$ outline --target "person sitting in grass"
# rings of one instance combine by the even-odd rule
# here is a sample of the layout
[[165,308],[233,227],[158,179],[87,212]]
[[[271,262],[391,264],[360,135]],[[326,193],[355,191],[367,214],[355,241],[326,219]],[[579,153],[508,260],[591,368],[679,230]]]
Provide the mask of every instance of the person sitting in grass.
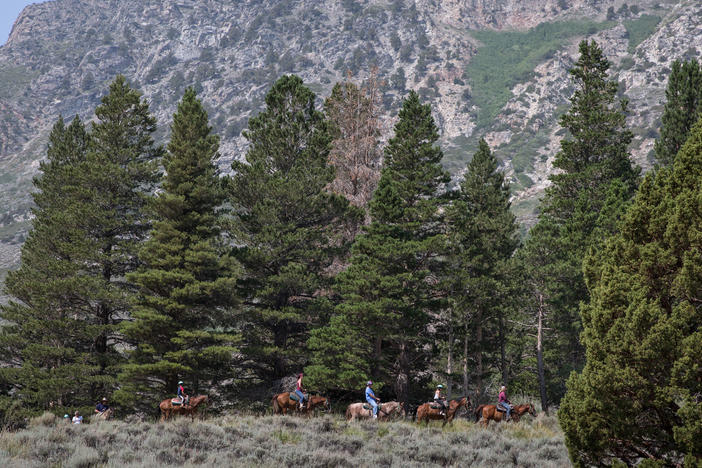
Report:
[[82,424],[83,418],[83,417],[79,415],[79,411],[75,411],[74,417],[72,418],[72,422],[74,425],[78,424]]
[[373,418],[377,420],[378,404],[381,400],[377,397],[376,397],[372,388],[373,382],[369,380],[367,383],[367,386],[365,392],[366,401],[371,405],[373,413]]

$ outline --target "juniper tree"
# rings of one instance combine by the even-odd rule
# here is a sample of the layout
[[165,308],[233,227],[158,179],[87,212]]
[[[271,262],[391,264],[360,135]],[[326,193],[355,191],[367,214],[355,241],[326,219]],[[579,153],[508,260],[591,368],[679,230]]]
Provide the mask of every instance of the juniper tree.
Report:
[[[437,312],[442,302],[434,294],[442,263],[439,257],[445,250],[445,237],[442,230],[440,190],[449,177],[441,167],[442,151],[435,144],[439,136],[429,105],[422,105],[417,94],[411,91],[400,111],[394,135],[385,149],[385,163],[378,186],[370,203],[371,223],[354,243],[349,268],[338,276],[337,286],[343,300],[334,313],[345,318],[313,333],[313,366],[308,368],[310,380],[321,386],[333,386],[328,377],[350,365],[356,367],[355,383],[351,377],[346,384],[359,385],[367,373],[375,380],[391,385],[400,401],[408,401],[411,386],[416,388],[418,368],[423,368],[427,357],[422,348],[430,311]],[[327,346],[325,337],[346,335],[363,337],[367,345],[350,356],[348,350],[343,350],[344,340],[338,340]],[[336,363],[323,359],[322,353],[345,353],[343,361]],[[340,324],[352,328],[345,333],[336,328]]]
[[219,138],[212,133],[207,114],[193,88],[188,88],[178,105],[171,127],[171,136],[163,162],[166,173],[161,189],[149,205],[154,228],[138,254],[142,264],[137,271],[128,275],[128,280],[138,288],[137,305],[132,309],[131,320],[122,323],[121,330],[133,348],[129,353],[129,362],[121,369],[118,399],[130,407],[150,408],[165,395],[174,393],[178,379],[187,380],[187,387],[195,391],[216,389],[229,370],[238,337],[231,333],[237,265],[225,252],[228,248],[222,237],[222,214],[219,210],[226,195],[215,163],[218,156]]
[[702,241],[699,234],[702,229],[700,210],[702,187],[702,121],[691,129],[689,139],[677,154],[673,164],[647,176],[615,235],[610,238],[602,249],[594,251],[586,259],[584,269],[591,302],[582,306],[583,330],[582,338],[587,352],[587,363],[581,373],[572,375],[568,382],[568,391],[559,409],[559,421],[564,431],[571,458],[576,466],[609,465],[616,460],[631,465],[642,459],[669,465],[680,465],[686,456],[691,467],[702,462],[702,404],[699,399],[702,389],[702,269]]
[[[67,128],[60,117],[50,133],[46,161],[40,163],[40,175],[34,179],[35,189],[32,228],[22,248],[21,264],[18,270],[8,273],[4,288],[11,301],[0,309],[1,318],[8,322],[2,329],[0,345],[7,367],[0,368],[0,380],[8,390],[13,390],[12,398],[22,406],[34,410],[46,409],[54,401],[57,411],[91,403],[92,387],[102,382],[98,358],[92,348],[96,334],[101,330],[92,323],[91,311],[85,301],[90,295],[94,282],[82,277],[87,253],[95,246],[82,229],[82,217],[87,214],[81,199],[80,188],[74,184],[75,178],[85,160],[89,138],[81,121],[77,116]],[[10,397],[3,397],[3,407],[10,402]]]
[[673,62],[666,92],[666,102],[662,117],[662,125],[660,138],[655,143],[656,158],[661,165],[671,165],[677,153],[689,135],[689,130],[702,114],[702,70],[698,62],[694,60],[682,62],[677,60]]
[[[476,391],[480,397],[483,390],[483,378],[489,366],[500,368],[505,379],[507,370],[505,359],[506,323],[504,314],[507,297],[508,262],[518,244],[516,236],[517,227],[514,216],[510,210],[510,189],[503,173],[498,170],[498,162],[485,141],[481,140],[477,151],[468,165],[456,199],[448,211],[448,230],[450,242],[448,261],[451,266],[447,271],[452,283],[452,305],[456,323],[463,326],[463,353],[471,352],[474,356],[470,367],[474,370]],[[464,391],[468,392],[468,355],[464,355]],[[492,362],[491,366],[483,361],[484,357]]]
[[[524,307],[527,316],[536,317],[548,310],[548,321],[541,325],[551,331],[543,337],[545,365],[551,377],[548,382],[540,381],[540,387],[547,387],[551,399],[558,399],[564,392],[564,382],[571,370],[581,368],[584,360],[583,350],[579,342],[580,320],[578,311],[579,303],[587,300],[588,295],[582,275],[581,266],[587,250],[601,241],[604,232],[611,228],[619,213],[602,210],[606,207],[621,207],[634,191],[638,180],[638,171],[632,167],[627,149],[633,135],[626,127],[627,100],[617,100],[617,82],[608,78],[609,63],[595,42],[582,41],[580,45],[580,57],[570,71],[576,86],[568,112],[561,119],[559,124],[569,132],[569,137],[561,141],[561,148],[554,161],[554,167],[560,171],[550,176],[553,185],[547,188],[538,223],[527,240],[522,254],[523,268],[535,274],[526,283],[531,284]],[[540,269],[531,269],[529,265],[541,265]]]
[[248,323],[243,350],[251,357],[254,373],[264,379],[280,378],[292,371],[300,370],[306,361],[305,345],[310,329],[326,323],[330,308],[328,294],[331,281],[328,270],[334,259],[344,255],[345,244],[340,242],[343,231],[360,220],[361,213],[350,205],[344,197],[329,192],[328,188],[335,175],[334,168],[328,162],[332,138],[324,115],[315,108],[315,96],[297,76],[282,76],[272,87],[265,97],[266,108],[250,121],[244,135],[249,144],[245,162],[235,162],[229,200],[237,214],[240,225],[235,253],[245,270],[239,285],[239,291],[244,302],[244,317]]

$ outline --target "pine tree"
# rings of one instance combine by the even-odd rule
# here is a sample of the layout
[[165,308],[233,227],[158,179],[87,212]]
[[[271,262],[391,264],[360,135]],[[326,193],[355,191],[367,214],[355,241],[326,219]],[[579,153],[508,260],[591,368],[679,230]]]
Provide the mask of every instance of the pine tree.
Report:
[[587,363],[581,374],[572,374],[568,382],[568,391],[559,410],[559,418],[573,462],[578,466],[609,464],[616,460],[632,465],[641,460],[658,461],[665,465],[681,465],[685,456],[691,467],[702,462],[702,404],[699,399],[702,389],[702,310],[700,305],[702,294],[702,214],[702,120],[691,130],[689,139],[678,153],[673,164],[647,176],[620,226],[619,232],[610,238],[601,250],[593,252],[586,260],[584,269],[591,300],[582,309],[584,331],[582,336],[587,352]]
[[136,270],[139,264],[138,251],[150,228],[149,220],[144,208],[147,200],[160,176],[158,166],[163,150],[154,143],[152,135],[156,130],[156,119],[150,114],[148,104],[137,91],[131,88],[123,76],[119,75],[110,85],[109,91],[95,111],[97,119],[92,126],[88,156],[75,181],[82,191],[86,210],[90,213],[83,222],[86,237],[93,241],[93,249],[87,253],[85,275],[96,283],[86,300],[91,310],[91,322],[99,329],[94,342],[94,349],[99,357],[102,371],[106,378],[103,386],[95,391],[108,391],[114,381],[121,358],[114,345],[119,341],[118,325],[129,315],[133,299],[133,287],[126,279],[127,274]]
[[325,100],[325,111],[330,123],[330,130],[333,137],[330,162],[336,168],[336,176],[332,186],[333,191],[345,196],[354,205],[365,208],[370,200],[377,184],[380,172],[380,162],[382,154],[378,140],[380,135],[379,110],[379,87],[376,69],[369,78],[368,83],[360,89],[349,80],[335,85],[330,96]]
[[656,158],[661,165],[670,165],[681,147],[686,140],[690,129],[702,113],[702,69],[695,59],[686,62],[674,61],[666,90],[666,102],[662,117],[662,125],[660,139],[656,141],[655,146]]
[[565,391],[564,382],[569,373],[582,367],[585,355],[578,339],[580,333],[579,302],[587,300],[588,295],[582,275],[581,266],[587,250],[600,242],[607,229],[611,228],[619,213],[608,208],[622,206],[632,195],[638,180],[638,171],[632,167],[627,149],[633,135],[626,127],[627,100],[617,100],[617,82],[608,78],[609,64],[596,42],[583,41],[580,45],[580,57],[570,72],[576,86],[569,111],[561,118],[560,125],[570,133],[570,138],[564,139],[554,161],[554,167],[561,170],[550,177],[552,184],[546,191],[538,224],[532,231],[521,254],[522,268],[534,275],[524,283],[533,285],[528,292],[524,312],[551,332],[543,336],[541,355],[545,362],[546,372],[540,372],[540,388],[546,388],[552,401],[559,399]]
[[215,164],[218,154],[219,138],[212,133],[207,114],[193,88],[188,88],[178,106],[171,126],[172,134],[163,163],[166,174],[161,190],[149,205],[154,218],[154,227],[149,240],[142,247],[139,255],[142,265],[137,272],[129,274],[127,279],[139,289],[138,305],[132,311],[132,320],[122,323],[121,331],[134,347],[120,375],[121,390],[115,396],[126,406],[133,408],[151,408],[165,396],[174,393],[179,379],[187,381],[187,387],[194,392],[216,389],[218,384],[229,372],[237,336],[230,333],[234,321],[230,308],[233,304],[238,267],[226,253],[221,231],[223,220],[219,209],[225,198],[224,189]]
[[[92,348],[97,330],[91,322],[91,312],[84,299],[90,297],[93,281],[83,279],[86,258],[85,253],[95,246],[82,229],[82,219],[86,213],[82,203],[80,189],[74,182],[86,157],[89,138],[81,121],[76,117],[67,128],[62,118],[57,121],[50,134],[46,161],[40,164],[41,175],[34,179],[34,185],[37,190],[34,194],[33,227],[22,249],[21,265],[19,269],[8,273],[5,283],[5,291],[12,300],[0,309],[2,318],[10,323],[2,327],[0,347],[9,366],[0,369],[0,381],[6,389],[13,390],[12,397],[3,397],[2,406],[5,411],[11,400],[30,410],[47,409],[51,402],[55,409],[62,412],[67,408],[78,407],[92,403],[92,388],[102,382],[98,360]],[[5,415],[5,420],[21,415]]]
[[[442,263],[439,257],[445,250],[445,237],[442,230],[440,189],[449,178],[441,166],[442,152],[435,144],[439,136],[429,106],[421,104],[416,92],[410,92],[400,111],[394,137],[389,141],[385,150],[386,160],[378,186],[370,205],[371,223],[354,243],[349,269],[339,275],[337,287],[344,300],[335,311],[341,318],[313,334],[313,366],[307,368],[309,380],[324,388],[346,385],[359,385],[368,375],[381,383],[391,384],[399,400],[407,401],[418,380],[417,369],[426,367],[423,336],[429,319],[429,313],[438,311],[442,302],[433,294]],[[340,348],[335,351],[332,344],[344,345],[343,339],[331,343],[325,337],[365,337],[359,344],[368,344],[354,352]],[[344,361],[337,363],[325,359],[322,353],[344,353]],[[349,376],[344,383],[333,380],[334,374],[346,371]],[[357,369],[355,376],[344,365]],[[340,324],[350,330],[344,331],[336,328]],[[322,347],[314,343],[328,343]]]
[[[489,367],[501,369],[503,379],[507,370],[505,360],[506,324],[504,315],[508,284],[509,260],[518,244],[516,236],[517,228],[514,215],[510,211],[510,188],[503,175],[498,169],[498,162],[485,141],[481,140],[478,149],[468,166],[456,199],[448,212],[450,247],[448,272],[452,283],[452,308],[457,317],[456,323],[464,325],[463,335],[464,353],[470,351],[474,357],[470,367],[474,370],[476,390],[479,398],[483,390],[483,378]],[[468,391],[468,356],[464,354],[464,392]],[[483,358],[490,359],[490,363],[484,362]]]
[[306,361],[305,345],[309,330],[327,322],[330,308],[328,293],[331,280],[327,272],[333,260],[343,255],[346,245],[339,241],[344,230],[360,221],[361,212],[351,207],[346,199],[327,190],[334,178],[334,168],[327,163],[332,139],[324,115],[315,108],[315,96],[297,76],[282,76],[265,96],[266,108],[249,122],[248,130],[243,134],[250,143],[245,162],[234,162],[230,200],[241,224],[235,253],[245,270],[239,287],[245,306],[244,317],[249,323],[243,350],[252,358],[253,371],[264,380],[280,378],[302,367]]

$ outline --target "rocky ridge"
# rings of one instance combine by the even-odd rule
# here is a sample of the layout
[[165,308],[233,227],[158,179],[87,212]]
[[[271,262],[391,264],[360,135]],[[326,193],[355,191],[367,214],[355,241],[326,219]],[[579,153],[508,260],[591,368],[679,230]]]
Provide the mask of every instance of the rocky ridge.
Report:
[[[242,155],[246,145],[240,134],[250,116],[261,108],[263,95],[274,80],[284,73],[298,73],[321,98],[327,95],[335,82],[343,79],[348,69],[358,82],[376,65],[384,82],[385,132],[389,133],[399,102],[408,89],[418,89],[424,100],[432,103],[447,154],[453,155],[455,172],[465,165],[477,137],[484,134],[503,161],[515,184],[515,210],[525,224],[533,222],[534,207],[546,184],[560,136],[557,120],[572,89],[566,73],[577,53],[577,43],[583,36],[572,37],[534,66],[533,74],[512,86],[511,95],[491,124],[479,126],[475,117],[480,110],[471,96],[476,91],[465,69],[483,46],[471,32],[478,30],[525,30],[543,23],[585,19],[603,25],[609,8],[624,12],[622,0],[304,0],[56,0],[27,7],[17,19],[7,44],[0,48],[0,191],[0,271],[18,264],[19,249],[29,226],[31,181],[45,152],[46,135],[58,116],[89,118],[115,74],[122,73],[147,96],[160,123],[159,138],[167,138],[168,123],[185,86],[195,84],[209,110],[213,125],[222,138],[222,169],[228,172],[231,160]],[[589,35],[599,40],[614,63],[613,71],[622,83],[622,91],[631,101],[631,123],[637,136],[632,149],[636,161],[645,168],[652,164],[650,152],[659,120],[667,75],[674,58],[702,56],[702,6],[696,1],[642,1]],[[661,21],[633,50],[628,23],[648,15],[659,16]]]

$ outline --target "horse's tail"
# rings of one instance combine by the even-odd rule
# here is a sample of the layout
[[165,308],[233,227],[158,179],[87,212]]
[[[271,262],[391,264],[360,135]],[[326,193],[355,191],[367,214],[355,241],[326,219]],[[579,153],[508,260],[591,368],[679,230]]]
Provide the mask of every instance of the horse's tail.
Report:
[[273,396],[272,401],[273,410],[273,414],[277,414],[280,413],[281,409],[278,400],[278,396],[277,394]]
[[483,405],[479,405],[474,411],[475,419],[476,424],[479,421],[482,415],[482,411],[483,409],[486,405],[484,403]]
[[346,420],[350,420],[351,416],[351,406],[349,405],[346,410],[345,415]]

